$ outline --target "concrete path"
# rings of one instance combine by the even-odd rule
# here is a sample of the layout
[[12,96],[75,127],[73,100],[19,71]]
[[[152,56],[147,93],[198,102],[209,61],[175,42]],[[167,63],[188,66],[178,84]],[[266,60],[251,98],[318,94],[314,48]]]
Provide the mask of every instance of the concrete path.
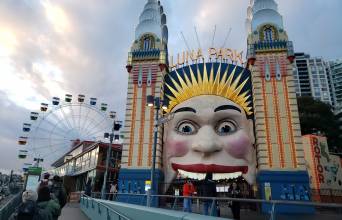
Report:
[[89,218],[84,214],[83,213],[79,207],[79,203],[69,203],[65,205],[65,206],[62,210],[61,216],[57,219],[60,220],[71,220],[69,219],[76,220],[89,220]]

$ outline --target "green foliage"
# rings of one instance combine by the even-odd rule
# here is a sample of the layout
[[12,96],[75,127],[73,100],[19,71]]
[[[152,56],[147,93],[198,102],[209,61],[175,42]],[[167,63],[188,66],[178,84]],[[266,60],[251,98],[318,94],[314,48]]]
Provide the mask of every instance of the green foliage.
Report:
[[327,137],[329,147],[332,151],[334,147],[340,147],[339,151],[341,151],[342,144],[342,140],[338,137],[340,132],[338,128],[338,123],[336,118],[333,113],[331,106],[323,102],[316,100],[311,97],[297,97],[298,103],[299,116],[301,128],[302,135],[315,133],[319,132]]

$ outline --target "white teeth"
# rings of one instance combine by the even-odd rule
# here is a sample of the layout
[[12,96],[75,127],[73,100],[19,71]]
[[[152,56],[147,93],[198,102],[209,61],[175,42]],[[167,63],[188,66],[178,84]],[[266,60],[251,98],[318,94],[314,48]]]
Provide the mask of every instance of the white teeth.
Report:
[[213,176],[213,180],[228,179],[233,179],[238,177],[242,175],[242,172],[235,172],[233,173],[214,173]]
[[178,173],[182,176],[180,177],[184,178],[199,179],[200,180],[204,179],[206,174],[204,173],[198,173],[190,172],[182,170],[178,170]]
[[[178,172],[180,174],[181,178],[188,178],[201,180],[205,178],[206,174],[204,173],[198,173],[190,172],[182,170],[179,169]],[[234,173],[214,173],[213,176],[213,180],[228,179],[233,179],[238,177],[242,175],[242,172],[236,172]]]

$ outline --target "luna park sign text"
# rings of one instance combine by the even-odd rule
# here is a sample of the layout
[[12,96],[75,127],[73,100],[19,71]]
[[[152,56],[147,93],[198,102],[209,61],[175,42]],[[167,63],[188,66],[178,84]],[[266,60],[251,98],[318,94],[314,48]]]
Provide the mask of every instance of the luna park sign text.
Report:
[[[209,60],[213,59],[218,60],[223,60],[230,61],[234,63],[243,65],[244,64],[243,57],[243,51],[239,52],[236,50],[228,48],[209,48],[208,51],[208,56]],[[176,68],[185,64],[187,64],[190,62],[195,63],[199,61],[204,60],[204,56],[201,48],[196,50],[188,51],[184,51],[180,53],[178,53],[176,57],[170,56],[169,59],[169,67],[172,68]]]

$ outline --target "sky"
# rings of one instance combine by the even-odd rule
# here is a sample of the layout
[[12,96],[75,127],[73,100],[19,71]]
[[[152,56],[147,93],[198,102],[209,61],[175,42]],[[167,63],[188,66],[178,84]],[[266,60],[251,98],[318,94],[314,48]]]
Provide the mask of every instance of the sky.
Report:
[[[124,116],[128,75],[125,68],[128,51],[134,39],[134,32],[140,14],[147,0],[34,0],[0,0],[0,149],[0,170],[18,170],[22,167],[22,161],[16,160],[19,148],[16,142],[21,134],[22,124],[28,120],[30,112],[38,109],[41,102],[49,102],[54,95],[63,98],[66,93],[75,95],[85,94],[87,98],[96,97],[118,113],[118,118],[124,121]],[[196,26],[202,48],[208,48],[212,41],[213,31],[216,25],[216,31],[214,45],[218,47],[222,46],[229,29],[232,30],[225,46],[246,51],[246,37],[245,26],[246,12],[249,0],[162,0],[169,30],[169,53],[174,54],[187,49],[181,35],[182,31],[191,48],[198,48],[194,30]],[[308,53],[312,56],[318,56],[328,60],[342,58],[342,23],[342,0],[278,0],[279,12],[283,15],[284,25],[289,37],[294,43],[295,51]]]

